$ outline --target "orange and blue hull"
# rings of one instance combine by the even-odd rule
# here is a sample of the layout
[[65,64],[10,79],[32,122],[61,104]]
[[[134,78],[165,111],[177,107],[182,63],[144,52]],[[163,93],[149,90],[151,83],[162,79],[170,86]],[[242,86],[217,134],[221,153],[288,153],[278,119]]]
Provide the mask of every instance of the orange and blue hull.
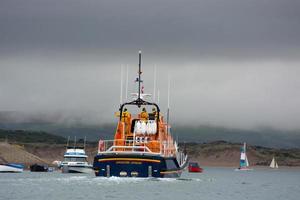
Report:
[[162,177],[175,178],[180,177],[181,174],[184,167],[180,167],[175,157],[162,157],[158,155],[145,155],[127,154],[123,155],[107,154],[99,154],[95,156],[93,166],[96,176],[109,177],[113,176],[118,177],[140,177],[144,178],[149,177],[164,178]]

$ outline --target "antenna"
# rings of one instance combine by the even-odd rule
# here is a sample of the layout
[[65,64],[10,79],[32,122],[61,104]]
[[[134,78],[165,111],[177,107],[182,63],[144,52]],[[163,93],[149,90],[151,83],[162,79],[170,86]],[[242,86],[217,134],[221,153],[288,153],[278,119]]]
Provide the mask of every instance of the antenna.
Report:
[[170,106],[170,74],[168,74],[168,94],[167,92],[168,96],[168,98],[167,101],[168,101],[167,104],[169,110]]
[[138,85],[139,83],[138,88],[138,99],[140,99],[141,94],[140,96],[141,90],[140,92],[141,84],[141,72],[142,74],[141,69],[141,49],[139,52],[139,70],[138,75],[139,73],[138,82],[139,82]]
[[126,66],[126,79],[125,92],[125,98],[127,102],[128,96],[128,63]]
[[123,67],[121,64],[121,73],[120,77],[121,75],[120,80],[120,104],[122,104],[123,94]]
[[154,65],[154,83],[153,88],[154,86],[153,91],[153,100],[155,103],[156,93],[156,67],[158,66]]
[[68,136],[66,148],[67,149],[69,145],[70,136]]
[[170,106],[170,76],[168,73],[168,93],[167,108],[167,135],[169,132],[169,120]]
[[74,150],[76,146],[76,135],[74,138]]

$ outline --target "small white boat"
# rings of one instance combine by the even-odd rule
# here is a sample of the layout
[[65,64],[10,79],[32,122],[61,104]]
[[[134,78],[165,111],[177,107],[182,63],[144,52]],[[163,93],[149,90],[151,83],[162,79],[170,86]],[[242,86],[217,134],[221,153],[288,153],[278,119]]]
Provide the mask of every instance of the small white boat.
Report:
[[64,160],[60,163],[60,167],[61,167],[63,173],[94,173],[92,165],[88,163],[87,159],[88,157],[85,152],[85,140],[84,142],[84,146],[82,147],[76,147],[76,138],[75,136],[74,146],[72,147],[69,146],[69,137],[68,140],[67,147],[66,151],[64,155]]
[[83,149],[76,147],[71,147],[73,148],[68,148],[65,154],[64,155],[64,161],[61,162],[61,168],[63,173],[93,173],[92,165],[87,162],[87,157],[88,157]]
[[278,169],[279,167],[278,168],[278,163],[276,161],[274,155],[273,158],[270,164],[270,168],[274,169]]
[[23,172],[24,166],[25,165],[13,163],[8,163],[6,164],[0,164],[0,173],[16,173]]
[[246,152],[246,143],[244,143],[244,144],[241,148],[240,160],[240,164],[239,168],[236,169],[236,171],[247,171],[252,170],[254,169],[249,168],[249,163]]

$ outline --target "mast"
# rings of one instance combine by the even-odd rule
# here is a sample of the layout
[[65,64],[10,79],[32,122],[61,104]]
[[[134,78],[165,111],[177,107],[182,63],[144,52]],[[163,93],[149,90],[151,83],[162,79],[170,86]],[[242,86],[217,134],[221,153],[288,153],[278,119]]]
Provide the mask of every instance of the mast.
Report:
[[246,143],[244,143],[244,147],[245,157],[245,161],[246,167],[249,167],[249,163],[246,152]]
[[120,106],[122,104],[123,96],[123,67],[121,64],[121,70],[120,77],[121,75],[120,80]]
[[76,147],[76,135],[74,138],[74,150]]
[[69,135],[67,141],[66,149],[68,149],[70,137]]
[[169,134],[169,119],[170,105],[170,76],[168,73],[168,95],[167,99],[168,97],[167,108],[167,134]]
[[154,83],[153,88],[154,86],[153,91],[153,102],[157,101],[156,100],[156,78],[157,80],[156,75],[156,67],[158,66],[154,65]]
[[126,86],[125,91],[125,99],[127,102],[128,96],[128,63],[126,66],[126,83],[125,88]]
[[85,151],[86,143],[86,135],[84,138],[84,149]]
[[140,99],[140,95],[141,89],[140,91],[141,87],[141,49],[139,52],[139,69],[138,76],[139,74],[138,81],[138,99]]

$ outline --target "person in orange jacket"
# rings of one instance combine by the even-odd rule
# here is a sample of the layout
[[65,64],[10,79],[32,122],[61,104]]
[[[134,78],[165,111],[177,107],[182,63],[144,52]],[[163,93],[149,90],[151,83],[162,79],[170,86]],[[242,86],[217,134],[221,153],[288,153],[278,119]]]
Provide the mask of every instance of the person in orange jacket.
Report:
[[144,121],[148,120],[148,116],[149,117],[147,112],[146,109],[147,108],[143,108],[141,113],[140,114],[141,120],[145,120]]
[[122,120],[123,122],[127,122],[130,118],[131,116],[130,112],[128,112],[127,108],[124,108],[124,111],[122,113]]
[[125,132],[128,133],[129,131],[131,115],[130,112],[128,112],[127,108],[124,108],[124,111],[122,113],[122,122],[125,122]]

